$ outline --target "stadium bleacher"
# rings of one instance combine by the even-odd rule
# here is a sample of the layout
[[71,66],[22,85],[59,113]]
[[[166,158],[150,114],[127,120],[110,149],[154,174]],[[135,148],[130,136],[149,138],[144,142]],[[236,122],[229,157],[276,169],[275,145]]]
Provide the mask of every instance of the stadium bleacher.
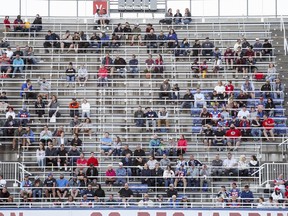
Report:
[[[23,135],[14,135],[14,139],[19,137],[16,150],[12,150],[12,136],[5,134],[8,127],[4,125],[6,118],[5,112],[1,113],[2,126],[1,148],[3,152],[0,167],[2,176],[10,193],[14,198],[14,203],[5,203],[4,207],[11,205],[31,207],[59,206],[64,207],[73,188],[80,188],[79,196],[75,197],[76,205],[87,205],[83,197],[88,184],[83,181],[85,175],[79,175],[80,165],[75,163],[79,156],[74,156],[73,152],[67,156],[53,155],[55,164],[41,166],[37,163],[40,134],[45,124],[52,133],[62,125],[65,133],[63,141],[67,139],[67,152],[71,151],[70,143],[73,138],[72,128],[70,123],[74,116],[70,114],[69,105],[72,98],[76,98],[80,104],[84,98],[90,103],[90,118],[92,122],[92,132],[91,137],[81,131],[79,135],[83,145],[75,147],[88,159],[93,151],[99,162],[97,181],[90,181],[94,191],[99,183],[105,192],[105,197],[91,197],[91,207],[108,205],[106,201],[109,195],[114,195],[115,206],[122,205],[128,207],[137,206],[147,193],[158,207],[157,198],[164,196],[162,206],[173,207],[173,200],[167,195],[170,188],[156,182],[164,176],[157,176],[156,172],[150,176],[132,175],[123,177],[135,195],[133,201],[129,202],[116,194],[123,185],[105,185],[107,168],[111,165],[115,171],[120,166],[119,162],[126,162],[124,156],[101,154],[103,133],[108,131],[113,141],[117,135],[122,139],[122,147],[127,144],[133,153],[139,144],[145,153],[144,159],[148,161],[150,156],[150,142],[154,134],[158,134],[158,140],[163,139],[161,148],[166,150],[175,174],[181,166],[178,155],[170,154],[170,148],[177,149],[177,141],[180,135],[184,135],[188,143],[184,158],[186,162],[184,168],[190,170],[189,157],[193,154],[200,164],[195,168],[196,178],[189,172],[187,179],[193,182],[186,187],[181,183],[175,186],[178,191],[177,202],[182,203],[188,197],[188,207],[222,206],[219,197],[223,197],[228,206],[236,204],[231,199],[231,195],[219,192],[224,185],[229,192],[234,181],[241,192],[247,184],[255,197],[248,205],[245,198],[238,198],[237,207],[256,207],[259,197],[269,198],[280,181],[287,182],[288,174],[287,163],[282,163],[287,153],[287,118],[285,114],[284,97],[274,98],[275,88],[270,91],[276,107],[272,117],[275,122],[274,134],[276,140],[266,140],[263,135],[257,142],[251,134],[240,145],[235,151],[230,152],[228,146],[212,146],[208,149],[203,142],[203,138],[214,139],[214,135],[210,137],[205,137],[201,115],[202,107],[184,108],[180,113],[180,105],[187,89],[194,94],[199,87],[204,95],[208,111],[212,112],[215,105],[221,110],[223,104],[227,104],[231,98],[213,99],[211,95],[219,80],[226,84],[231,80],[234,86],[234,101],[241,102],[237,97],[245,80],[252,82],[255,88],[255,98],[248,99],[246,104],[248,111],[252,106],[257,108],[263,93],[261,86],[265,83],[266,79],[256,80],[254,72],[249,72],[247,77],[241,75],[235,79],[235,70],[229,70],[222,60],[220,73],[212,73],[214,62],[214,56],[195,56],[175,56],[176,49],[167,47],[150,49],[162,55],[164,62],[164,72],[151,77],[144,73],[145,61],[148,57],[146,46],[138,44],[130,45],[130,40],[122,38],[119,48],[104,47],[99,49],[88,48],[78,53],[73,50],[69,53],[51,49],[46,54],[43,45],[47,31],[51,30],[61,37],[67,30],[71,32],[82,31],[90,37],[95,31],[98,35],[103,30],[93,30],[94,25],[81,22],[75,23],[73,19],[63,21],[57,18],[44,20],[43,29],[39,32],[3,32],[14,52],[16,46],[20,46],[22,51],[26,45],[34,47],[34,56],[40,61],[35,65],[25,66],[25,78],[1,78],[1,91],[7,94],[9,105],[13,107],[16,114],[24,107],[30,114],[29,125],[34,133],[35,141],[27,147],[22,146]],[[194,39],[200,39],[202,43],[207,36],[220,50],[223,55],[227,47],[233,47],[237,39],[245,37],[252,46],[258,37],[262,43],[267,38],[273,45],[272,32],[270,23],[256,22],[241,24],[227,21],[206,23],[193,22],[184,26],[171,26],[176,32],[180,44],[183,38],[188,38],[191,52]],[[38,84],[39,77],[50,83],[49,99],[53,94],[58,97],[60,117],[56,117],[56,122],[51,121],[47,104],[44,117],[38,118],[34,104],[36,99],[24,99],[19,96],[22,84],[29,78],[36,94],[41,90]],[[134,53],[139,61],[139,73],[132,76],[128,71],[124,77],[120,77],[114,69],[114,74],[108,77],[108,85],[104,87],[98,86],[98,70],[107,51],[113,60],[118,55],[128,63]],[[160,127],[147,131],[145,125],[138,127],[135,123],[135,112],[139,106],[150,107],[157,113],[161,107],[166,107],[169,114],[169,128]],[[43,183],[51,173],[57,181],[62,174],[69,181],[76,177],[81,184],[65,187],[70,190],[65,198],[53,197],[53,189],[48,198],[44,194],[46,187]],[[237,164],[234,168],[238,174],[232,176],[223,174],[215,176],[200,174],[205,164],[210,171],[216,168],[211,164],[218,154],[221,160],[226,160],[229,151]],[[67,87],[65,72],[70,61],[77,71],[83,63],[88,71],[89,76],[85,87],[77,85]],[[159,98],[160,89],[163,79],[169,79],[170,85],[177,83],[180,89],[180,99]],[[266,78],[268,65],[271,61],[277,65],[277,55],[273,47],[272,56],[256,57],[258,71]],[[139,23],[142,30],[141,36],[144,40],[146,23],[151,23],[157,35],[162,31],[167,34],[167,25],[159,25],[159,20],[153,19],[144,22],[126,19],[130,24]],[[196,57],[200,66],[207,58],[208,68],[207,77],[196,77],[191,69],[191,65]],[[110,37],[118,23],[125,23],[123,19],[114,19],[105,31]],[[38,187],[43,189],[41,197],[29,197],[29,190]],[[240,175],[238,169],[242,170],[240,161],[244,154],[247,159],[244,166],[250,174]],[[133,174],[141,172],[143,164],[123,166],[131,169]],[[287,197],[274,202],[273,206],[281,208],[287,206]],[[251,155],[255,155],[259,163],[254,170],[249,164]],[[67,166],[59,166],[57,159],[67,159]],[[54,148],[59,148],[57,137],[53,136]],[[121,1],[125,7],[118,10],[127,12],[127,1]],[[230,112],[238,111],[242,108],[231,107]],[[131,154],[132,160],[137,160],[139,155]],[[25,177],[31,180],[24,187],[20,185],[26,182]],[[162,159],[162,155],[155,155],[158,162]],[[151,185],[141,181],[148,178]],[[6,201],[8,197],[0,196],[0,200]],[[148,10],[154,11],[153,5],[149,5]],[[176,146],[171,146],[171,140],[175,140]],[[23,190],[28,198],[20,195]],[[80,107],[79,118],[83,121]],[[280,78],[278,70],[274,75]],[[230,122],[232,114],[226,119]],[[91,165],[86,163],[85,170]],[[277,177],[282,173],[283,179]],[[154,60],[157,54],[152,54]],[[218,127],[213,124],[213,130]],[[137,10],[134,3],[133,10]],[[229,129],[228,123],[225,129]],[[235,126],[241,130],[241,126]],[[181,172],[177,178],[181,178]],[[40,180],[40,184],[34,185]],[[268,102],[266,97],[264,103]]]

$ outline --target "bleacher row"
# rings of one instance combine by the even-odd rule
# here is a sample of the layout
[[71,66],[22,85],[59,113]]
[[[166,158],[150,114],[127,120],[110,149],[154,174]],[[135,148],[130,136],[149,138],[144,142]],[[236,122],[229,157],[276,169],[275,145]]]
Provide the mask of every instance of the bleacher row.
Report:
[[[75,97],[79,100],[86,98],[91,105],[91,118],[93,125],[93,131],[92,140],[81,134],[82,144],[81,151],[87,155],[91,151],[96,152],[99,162],[99,180],[106,192],[106,196],[118,192],[119,185],[114,187],[104,186],[105,180],[104,174],[109,163],[116,167],[122,158],[100,155],[100,139],[104,131],[108,131],[112,137],[119,134],[123,144],[128,144],[132,151],[139,142],[149,158],[148,144],[152,134],[135,126],[133,114],[136,108],[140,105],[144,107],[151,106],[155,111],[164,106],[168,108],[170,125],[169,130],[163,133],[159,133],[160,137],[167,141],[169,137],[175,137],[179,134],[184,134],[189,143],[187,151],[184,156],[187,160],[192,152],[196,157],[212,169],[211,163],[217,153],[213,147],[209,152],[203,144],[199,136],[201,128],[200,108],[186,109],[181,115],[179,111],[181,99],[172,105],[167,98],[159,100],[159,87],[163,80],[163,76],[147,80],[143,71],[145,67],[144,62],[147,57],[146,48],[138,45],[131,47],[128,43],[117,48],[117,55],[125,56],[126,62],[130,57],[130,55],[136,53],[140,63],[140,72],[136,79],[129,76],[124,78],[110,77],[109,86],[105,88],[96,87],[98,66],[107,51],[112,51],[116,49],[106,48],[100,49],[98,54],[82,53],[60,53],[52,52],[44,55],[43,39],[47,29],[52,29],[60,34],[68,29],[74,31],[75,24],[46,24],[42,32],[38,32],[34,35],[29,33],[5,33],[13,49],[17,45],[23,46],[33,44],[35,56],[41,60],[36,67],[26,68],[25,78],[30,78],[34,87],[39,76],[44,77],[52,84],[50,95],[56,94],[60,103],[61,117],[57,118],[57,123],[50,123],[47,114],[40,124],[36,122],[37,118],[34,112],[34,106],[31,102],[25,105],[31,114],[30,126],[34,132],[36,140],[34,144],[27,149],[18,145],[19,160],[25,167],[25,173],[34,176],[39,176],[44,181],[48,172],[53,172],[56,179],[64,171],[54,167],[44,167],[43,171],[36,165],[35,150],[37,146],[39,136],[44,124],[48,124],[51,130],[63,125],[65,129],[65,137],[71,137],[70,117],[68,107],[70,100]],[[185,95],[184,90],[188,88],[194,93],[199,86],[206,97],[207,104],[209,111],[213,105],[209,99],[217,80],[232,80],[235,85],[235,99],[245,79],[233,80],[234,71],[230,71],[225,68],[220,73],[226,76],[222,77],[217,74],[211,74],[205,79],[195,79],[190,69],[193,56],[182,57],[188,62],[175,61],[174,53],[163,53],[164,65],[164,77],[170,79],[171,84],[178,83],[181,96]],[[215,30],[211,35],[211,29],[204,25],[200,31],[200,24],[195,34],[193,22],[191,26],[187,25],[185,30],[177,29],[178,39],[188,37],[190,41],[197,38],[209,36],[216,46],[223,50],[228,46],[232,47],[236,39],[244,34],[248,41],[253,42],[256,37],[271,39],[271,33],[266,28],[265,24],[256,26],[262,29],[258,32],[253,25],[252,30],[248,30],[249,24],[242,32],[228,24],[226,33],[224,23],[219,30]],[[215,177],[210,177],[211,183],[206,193],[193,191],[194,187],[187,188],[179,198],[185,195],[197,206],[201,202],[213,202],[221,184],[230,187],[230,177],[224,176],[215,176],[221,181],[215,181]],[[85,88],[66,88],[66,82],[64,78],[67,65],[71,60],[76,66],[86,63],[89,73],[89,79]],[[19,96],[19,90],[23,79],[16,78],[12,79],[1,79],[2,91],[6,91],[11,104],[17,112],[23,105],[22,100]],[[233,153],[237,161],[241,154],[258,156],[263,153],[264,145],[268,147],[268,151],[277,144],[273,142],[263,143],[256,143],[251,141],[243,142],[239,148],[238,152]],[[150,197],[166,194],[164,186],[148,187],[140,182],[139,177],[127,177],[129,184],[141,199],[143,193],[149,193]],[[263,196],[266,198],[271,193],[265,194],[263,189],[257,185],[258,179],[254,176],[240,176],[232,177],[241,187],[249,183],[255,197]],[[274,98],[276,106],[274,120],[279,126],[277,143],[281,140],[286,132],[284,111],[281,107],[285,100]],[[261,95],[260,87],[265,82],[253,80],[253,74],[249,74],[255,86],[255,99],[248,99],[247,106],[251,107],[258,103]],[[275,59],[275,55],[267,57],[263,56],[262,61],[257,63],[258,70],[264,74],[271,59]],[[77,24],[75,30],[82,30],[89,35],[93,32],[87,24]],[[72,178],[74,168],[74,164],[65,171],[65,178]],[[12,188],[8,189],[15,190],[14,197],[21,203],[22,199],[17,194],[18,188]],[[154,27],[157,33],[162,29],[164,30],[164,26],[155,24]],[[2,141],[2,145],[11,145],[11,139]],[[177,157],[171,156],[172,163],[174,170]],[[117,21],[113,21],[109,28],[113,29]],[[201,62],[208,57],[197,56]],[[158,52],[169,51],[166,47]],[[32,208],[40,205],[33,203]],[[221,156],[224,160],[225,155],[220,152]],[[259,158],[260,162],[264,162],[263,158]],[[182,192],[183,185],[178,188]],[[24,173],[19,180],[23,180]],[[40,206],[47,205],[41,202]],[[212,66],[212,61],[207,64]],[[108,30],[108,34],[113,32]],[[227,35],[227,39],[222,39]],[[268,156],[266,161],[270,161]]]

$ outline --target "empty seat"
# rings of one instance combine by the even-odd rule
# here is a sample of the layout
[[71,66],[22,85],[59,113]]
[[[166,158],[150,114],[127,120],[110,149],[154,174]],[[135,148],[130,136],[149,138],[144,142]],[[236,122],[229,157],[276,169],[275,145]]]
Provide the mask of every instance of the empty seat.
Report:
[[120,11],[124,11],[125,9],[125,0],[118,0],[118,10]]
[[126,11],[133,11],[133,0],[126,0]]
[[141,9],[141,0],[134,0],[134,10],[136,11],[140,11]]
[[149,10],[149,6],[150,4],[149,0],[142,0],[142,9],[143,11],[148,10]]
[[150,3],[150,11],[157,11],[157,0],[151,0]]

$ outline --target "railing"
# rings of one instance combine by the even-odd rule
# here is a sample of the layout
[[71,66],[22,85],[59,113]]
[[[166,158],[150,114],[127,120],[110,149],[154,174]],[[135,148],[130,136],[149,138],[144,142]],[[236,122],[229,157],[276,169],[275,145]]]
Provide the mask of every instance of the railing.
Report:
[[259,167],[259,184],[260,186],[267,185],[267,187],[270,187],[270,183],[274,181],[280,174],[283,174],[284,177],[288,176],[288,163],[265,163]]
[[284,54],[286,57],[288,49],[288,45],[286,35],[285,23],[284,22],[283,16],[281,16],[280,21],[280,30],[283,31],[283,37],[284,43],[283,41],[284,47]]
[[17,179],[21,179],[19,171],[22,164],[17,162],[1,162],[0,160],[0,173],[5,174],[5,180],[8,181],[16,183],[20,183],[21,182]]

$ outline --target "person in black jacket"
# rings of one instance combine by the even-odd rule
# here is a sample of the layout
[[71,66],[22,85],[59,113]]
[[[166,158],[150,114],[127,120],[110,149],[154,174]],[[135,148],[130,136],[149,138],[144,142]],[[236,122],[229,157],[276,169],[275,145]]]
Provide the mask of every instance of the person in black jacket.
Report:
[[35,113],[38,117],[39,122],[41,120],[39,119],[43,117],[44,119],[45,109],[45,104],[42,100],[42,98],[43,97],[39,96],[38,95],[37,100],[35,103]]
[[94,196],[96,196],[103,199],[105,198],[105,191],[101,188],[101,184],[97,184],[96,187],[96,189],[94,193]]
[[155,33],[154,35],[154,31],[155,30],[151,29],[149,34],[145,35],[145,36],[144,40],[146,41],[147,51],[147,53],[150,53],[150,49],[151,47],[154,51],[155,54],[157,51],[157,37]]
[[152,181],[152,186],[158,186],[156,187],[162,186],[164,181],[163,176],[163,172],[164,172],[162,168],[161,168],[159,163],[157,163],[156,162],[155,167],[152,171],[151,169],[151,176],[153,176],[152,180],[151,183]]
[[125,58],[124,60],[121,56],[120,58],[119,55],[117,55],[114,61],[114,65],[117,73],[122,77],[124,77],[126,72],[126,68],[125,68],[127,64],[125,60]]
[[60,48],[60,37],[56,34],[51,32],[53,31],[49,30],[48,29],[48,33],[45,37],[45,41],[43,45],[45,49],[45,53],[49,53],[49,50],[46,48]]
[[34,20],[30,29],[30,31],[34,31],[38,32],[42,30],[42,16],[41,18],[39,14],[36,14],[36,16]]
[[[79,53],[87,53],[87,48],[89,47],[89,43],[87,39],[87,35],[82,31],[80,31],[80,41],[78,46],[79,50]],[[99,39],[100,41],[100,38]]]
[[[183,108],[186,107],[188,107],[192,109],[194,107],[193,103],[194,99],[194,96],[188,88],[186,92],[186,93],[183,97],[183,101],[180,107],[180,113],[181,113]],[[192,111],[191,112],[192,114]]]
[[99,174],[97,169],[94,165],[93,163],[87,165],[89,165],[89,166],[86,171],[86,175],[89,179],[90,181],[97,182],[97,178]]
[[50,141],[48,141],[48,148],[46,148],[45,152],[46,162],[46,166],[56,166],[57,164],[57,149],[55,148],[54,147],[52,142]]

